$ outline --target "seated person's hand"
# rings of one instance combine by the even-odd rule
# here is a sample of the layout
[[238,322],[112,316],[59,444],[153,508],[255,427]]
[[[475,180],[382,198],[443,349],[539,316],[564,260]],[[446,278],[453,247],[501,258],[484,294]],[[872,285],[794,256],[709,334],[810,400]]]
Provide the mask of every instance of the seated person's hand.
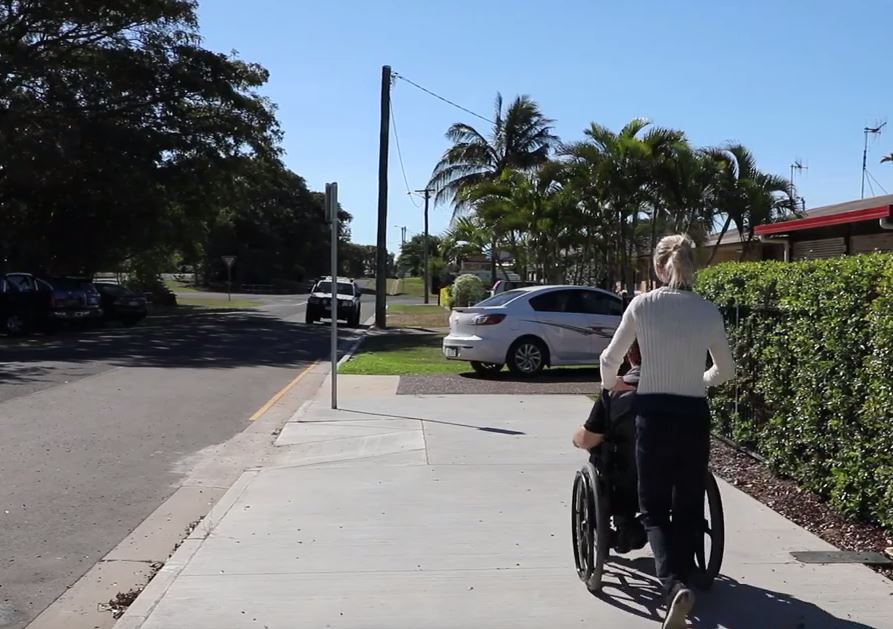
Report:
[[604,434],[596,433],[588,431],[585,427],[581,426],[575,433],[573,439],[573,445],[578,448],[586,450],[590,450],[601,444],[604,440]]
[[622,379],[618,379],[611,391],[612,394],[618,394],[623,393],[628,391],[632,391],[637,390],[635,386],[627,383]]

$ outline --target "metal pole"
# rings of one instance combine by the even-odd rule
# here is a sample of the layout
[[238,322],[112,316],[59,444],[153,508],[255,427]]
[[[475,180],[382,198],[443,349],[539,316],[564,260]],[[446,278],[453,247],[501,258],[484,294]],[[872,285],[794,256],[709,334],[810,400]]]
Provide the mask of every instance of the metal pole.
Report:
[[228,289],[228,301],[231,301],[232,276],[232,265],[231,263],[227,265],[228,275],[228,283],[227,281]]
[[424,304],[429,304],[430,280],[429,253],[429,206],[430,190],[426,188],[424,191],[424,199],[425,203],[424,208]]
[[864,130],[864,147],[863,151],[862,172],[861,194],[860,198],[864,199],[865,184],[865,180],[867,167],[867,142],[869,131],[867,127]]
[[338,221],[337,182],[326,185],[326,205],[331,227],[331,242],[330,246],[331,266],[331,391],[331,409],[338,409],[337,395],[338,334],[337,330],[338,312],[338,274],[337,257],[338,235]]
[[388,258],[387,245],[387,205],[388,183],[388,154],[389,132],[391,69],[388,65],[382,67],[381,90],[381,105],[379,159],[377,249],[375,326],[381,329],[386,328],[386,308],[387,262]]

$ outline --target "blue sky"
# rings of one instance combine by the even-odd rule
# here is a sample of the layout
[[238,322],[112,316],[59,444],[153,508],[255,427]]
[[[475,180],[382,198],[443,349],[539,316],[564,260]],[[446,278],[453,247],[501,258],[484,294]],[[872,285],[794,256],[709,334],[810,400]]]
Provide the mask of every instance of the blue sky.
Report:
[[[202,0],[199,13],[205,45],[264,65],[272,74],[264,93],[277,103],[285,137],[286,163],[317,190],[327,181],[338,181],[341,204],[354,215],[353,241],[363,244],[375,243],[380,74],[382,65],[483,115],[490,116],[497,90],[508,100],[525,93],[537,100],[564,140],[578,139],[592,120],[616,129],[636,115],[686,131],[695,145],[715,145],[734,139],[750,147],[762,168],[788,177],[791,161],[802,158],[810,169],[796,182],[809,207],[859,198],[863,127],[887,119],[893,108],[893,58],[888,50],[893,3],[886,0],[737,0],[577,0],[482,2],[475,0],[299,0]],[[409,186],[422,189],[447,144],[442,134],[453,121],[485,124],[403,83],[397,82],[391,95]],[[399,249],[400,225],[406,225],[410,235],[422,231],[422,211],[411,203],[401,174],[392,128],[388,249]],[[886,189],[893,191],[893,166],[878,164],[881,155],[893,152],[893,127],[870,147],[869,169]],[[450,208],[438,207],[431,211],[431,233],[443,232],[449,222]]]

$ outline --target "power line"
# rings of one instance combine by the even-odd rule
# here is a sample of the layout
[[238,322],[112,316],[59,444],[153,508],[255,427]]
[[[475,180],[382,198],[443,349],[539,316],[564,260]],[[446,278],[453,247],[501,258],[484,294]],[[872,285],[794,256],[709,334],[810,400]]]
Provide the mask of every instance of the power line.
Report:
[[411,201],[416,208],[420,207],[414,198],[408,182],[401,150],[394,111],[392,99],[390,99],[390,110],[392,123],[397,151],[403,177],[407,193]]
[[496,124],[494,121],[471,110],[458,104],[453,101],[442,96],[428,89],[397,73],[393,73],[393,76],[406,82],[420,90],[456,108],[491,124]]

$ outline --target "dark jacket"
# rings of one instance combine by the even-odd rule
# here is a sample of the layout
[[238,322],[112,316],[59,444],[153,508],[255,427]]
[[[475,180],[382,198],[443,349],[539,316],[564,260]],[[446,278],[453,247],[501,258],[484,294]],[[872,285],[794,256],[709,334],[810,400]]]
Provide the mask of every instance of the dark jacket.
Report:
[[[609,439],[615,428],[625,428],[620,425],[624,419],[635,419],[634,402],[636,398],[636,391],[630,391],[624,392],[618,395],[612,395],[609,391],[604,391],[595,403],[585,424],[585,428],[591,432],[609,435]],[[630,385],[637,386],[639,381],[640,367],[633,367],[623,377],[623,381]]]

